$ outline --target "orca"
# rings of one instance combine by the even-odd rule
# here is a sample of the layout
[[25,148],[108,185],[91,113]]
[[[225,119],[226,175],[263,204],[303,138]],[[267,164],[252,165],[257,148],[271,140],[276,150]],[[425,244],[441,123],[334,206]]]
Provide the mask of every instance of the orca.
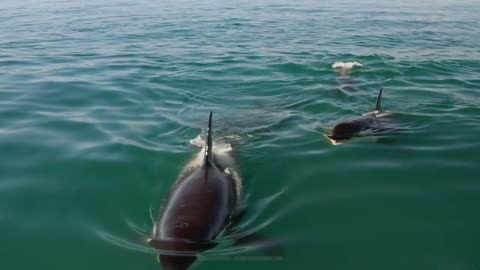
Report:
[[217,153],[212,142],[212,111],[209,116],[207,135],[205,146],[196,158],[189,163],[173,186],[164,205],[160,211],[158,220],[154,223],[152,237],[147,241],[151,246],[159,250],[159,260],[164,270],[184,270],[190,267],[195,261],[200,253],[215,247],[219,236],[230,228],[241,216],[241,194],[242,184],[240,179],[234,171],[224,153]]
[[383,118],[390,115],[390,113],[382,111],[381,106],[381,101],[383,89],[381,89],[378,95],[375,110],[361,115],[361,116],[345,120],[333,126],[333,127],[325,136],[330,140],[332,144],[336,145],[344,143],[352,139],[364,136],[366,132],[367,133],[374,133],[383,129]]

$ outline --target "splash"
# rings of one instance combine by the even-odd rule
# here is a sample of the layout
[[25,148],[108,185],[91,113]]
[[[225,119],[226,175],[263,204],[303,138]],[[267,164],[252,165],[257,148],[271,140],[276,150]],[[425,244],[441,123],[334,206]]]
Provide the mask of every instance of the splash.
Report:
[[[213,142],[213,151],[217,154],[221,154],[230,152],[232,149],[231,144],[222,142],[214,141]],[[202,139],[201,135],[198,135],[198,136],[191,140],[190,139],[190,144],[194,146],[201,147],[203,148],[205,145],[205,141],[206,140]]]
[[355,67],[363,67],[363,64],[360,63],[356,61],[352,62],[335,62],[332,66],[333,69],[345,69],[350,70],[354,68]]
[[352,61],[354,62],[334,62],[336,63],[332,64],[332,68],[340,72],[340,74],[344,76],[349,75],[353,68],[356,67],[363,67],[363,64],[360,63],[356,61]]

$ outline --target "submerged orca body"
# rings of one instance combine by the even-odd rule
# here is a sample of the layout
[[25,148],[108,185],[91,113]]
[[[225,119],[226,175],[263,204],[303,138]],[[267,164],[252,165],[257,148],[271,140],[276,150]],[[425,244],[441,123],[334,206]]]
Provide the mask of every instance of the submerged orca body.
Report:
[[389,114],[387,114],[381,111],[381,100],[383,89],[381,89],[378,95],[376,106],[375,110],[371,112],[366,113],[359,117],[354,118],[343,121],[335,125],[330,132],[330,133],[325,136],[329,138],[334,145],[343,143],[353,138],[362,136],[362,133],[369,131],[373,132],[378,131],[382,129],[382,122],[381,118]]
[[213,248],[216,244],[215,240],[232,222],[235,218],[240,207],[240,186],[237,179],[233,176],[229,169],[220,162],[220,157],[212,150],[212,112],[210,112],[206,144],[204,152],[200,162],[194,162],[187,166],[183,175],[181,175],[173,187],[165,204],[160,212],[159,220],[154,225],[152,237],[147,243],[160,250],[159,260],[164,270],[183,270],[188,268],[196,259],[200,252]]

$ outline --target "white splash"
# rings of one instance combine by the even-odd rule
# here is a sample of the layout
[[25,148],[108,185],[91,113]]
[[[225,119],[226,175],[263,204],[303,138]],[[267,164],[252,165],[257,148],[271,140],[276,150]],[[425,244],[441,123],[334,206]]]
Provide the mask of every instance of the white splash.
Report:
[[190,144],[194,146],[200,147],[204,147],[205,143],[205,142],[201,137],[199,134],[198,136],[193,139],[190,140]]
[[374,111],[362,114],[362,116],[371,117],[380,118],[384,117],[388,117],[392,116],[392,113],[389,111],[380,111],[376,110]]
[[356,61],[352,62],[334,62],[336,63],[332,64],[332,68],[339,72],[341,76],[346,76],[350,75],[351,72],[354,67],[363,67],[363,64],[360,63]]
[[[190,140],[190,144],[197,147],[201,148],[201,149],[195,156],[187,165],[185,168],[185,172],[191,168],[199,167],[202,163],[204,158],[205,152],[205,140],[200,137],[202,136],[199,135],[193,139]],[[229,157],[228,152],[232,150],[231,145],[229,144],[223,144],[221,143],[220,145],[214,141],[212,143],[212,151],[218,156],[224,157],[225,156]]]
[[339,69],[350,70],[355,67],[363,67],[363,64],[360,63],[356,61],[352,62],[335,62],[332,66],[333,69]]
[[[212,150],[213,150],[215,154],[221,154],[226,153],[232,151],[232,149],[231,144],[227,143],[213,141],[212,144]],[[199,134],[198,136],[191,140],[190,139],[190,144],[194,146],[201,147],[203,148],[205,145],[205,140],[201,138],[201,137]]]

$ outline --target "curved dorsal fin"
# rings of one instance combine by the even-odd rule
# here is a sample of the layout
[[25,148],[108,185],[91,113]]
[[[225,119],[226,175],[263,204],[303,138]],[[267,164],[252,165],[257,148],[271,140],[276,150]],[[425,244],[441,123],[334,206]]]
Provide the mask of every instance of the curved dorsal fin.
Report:
[[381,88],[379,93],[377,99],[375,110],[376,111],[381,111],[381,98],[382,96],[383,88]]

